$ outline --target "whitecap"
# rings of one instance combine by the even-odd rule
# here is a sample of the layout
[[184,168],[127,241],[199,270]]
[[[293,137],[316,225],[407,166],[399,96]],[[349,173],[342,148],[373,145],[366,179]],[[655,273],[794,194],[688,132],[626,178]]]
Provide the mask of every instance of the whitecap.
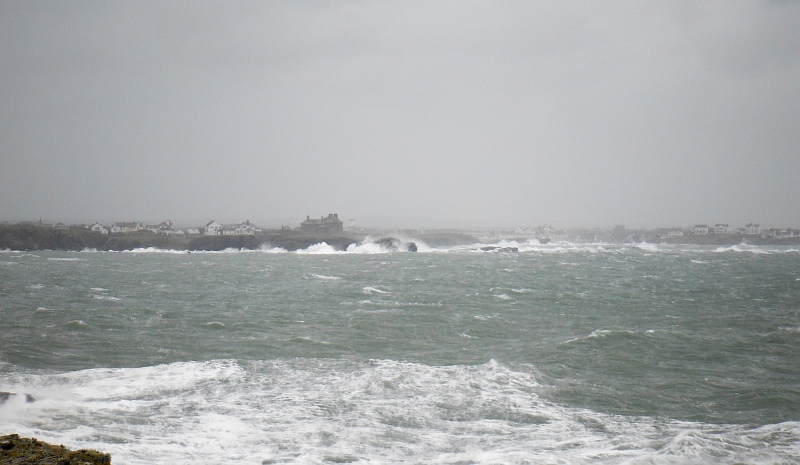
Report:
[[368,286],[363,288],[362,289],[362,293],[365,294],[375,294],[373,293],[382,294],[390,294],[390,292],[388,291],[384,291],[375,287]]
[[340,280],[343,278],[336,276],[331,276],[311,273],[310,276],[311,276],[317,279],[324,280]]

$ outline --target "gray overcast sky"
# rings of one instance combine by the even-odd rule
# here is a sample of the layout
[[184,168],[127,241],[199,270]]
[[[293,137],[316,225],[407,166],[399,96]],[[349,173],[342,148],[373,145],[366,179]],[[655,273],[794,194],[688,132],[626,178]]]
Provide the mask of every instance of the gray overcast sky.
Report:
[[609,226],[648,227],[724,222],[741,225],[752,220],[766,226],[800,225],[800,1],[727,1],[655,2],[198,2],[0,2],[0,220],[39,219],[86,221],[189,219],[292,220],[335,212],[362,225],[380,221],[405,226]]

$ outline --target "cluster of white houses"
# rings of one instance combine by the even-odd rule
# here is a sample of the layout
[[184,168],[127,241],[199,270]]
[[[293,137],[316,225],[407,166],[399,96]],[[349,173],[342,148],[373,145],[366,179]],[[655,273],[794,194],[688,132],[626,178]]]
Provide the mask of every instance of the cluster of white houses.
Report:
[[159,234],[175,235],[254,235],[257,227],[248,221],[240,223],[230,224],[221,224],[214,220],[206,224],[204,228],[190,228],[185,231],[174,227],[171,221],[168,220],[158,224],[144,224],[140,222],[122,222],[114,223],[109,229],[98,222],[89,227],[90,229],[102,234],[117,233],[129,233],[144,230]]
[[[173,235],[205,235],[209,236],[222,235],[256,235],[257,227],[248,220],[240,223],[228,224],[222,224],[214,220],[210,221],[202,228],[190,228],[185,231],[175,228],[170,220],[157,224],[144,224],[140,222],[116,222],[109,229],[98,222],[88,227],[93,231],[103,234],[116,233],[127,233],[145,230],[160,234]],[[315,233],[343,232],[343,223],[338,217],[338,213],[331,213],[318,219],[311,219],[309,215],[300,225],[299,229],[304,232]],[[63,224],[59,223],[53,226],[58,228]],[[64,224],[63,229],[68,227]]]
[[731,234],[761,235],[761,231],[760,224],[756,223],[748,223],[745,228],[733,228],[727,223],[719,223],[710,228],[707,224],[695,224],[692,231],[695,234],[701,235],[716,234],[716,235]]
[[248,220],[242,223],[234,224],[221,224],[213,220],[206,224],[203,233],[205,235],[255,235],[256,231],[256,227],[252,224]]
[[[695,224],[691,232],[696,235],[707,235],[711,234],[718,235],[739,235],[760,236],[764,238],[777,238],[775,239],[794,237],[797,235],[796,230],[790,229],[779,229],[771,228],[763,231],[759,223],[749,223],[743,228],[736,228],[732,227],[727,223],[717,223],[713,227],[706,224]],[[683,231],[669,231],[668,237],[678,237],[683,236]]]

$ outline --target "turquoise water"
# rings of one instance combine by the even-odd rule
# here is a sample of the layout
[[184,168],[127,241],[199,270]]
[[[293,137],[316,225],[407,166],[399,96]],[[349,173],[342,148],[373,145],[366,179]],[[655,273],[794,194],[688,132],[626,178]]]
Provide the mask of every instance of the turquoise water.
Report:
[[115,463],[220,463],[221,459],[247,463],[794,463],[800,460],[800,251],[784,248],[627,245],[517,244],[520,253],[483,253],[477,246],[390,254],[371,246],[343,254],[320,246],[304,253],[257,252],[183,253],[143,250],[134,253],[0,252],[0,305],[4,322],[0,340],[0,390],[32,394],[38,401],[29,404],[17,395],[0,407],[0,433],[16,432],[74,446],[98,448],[112,453]]

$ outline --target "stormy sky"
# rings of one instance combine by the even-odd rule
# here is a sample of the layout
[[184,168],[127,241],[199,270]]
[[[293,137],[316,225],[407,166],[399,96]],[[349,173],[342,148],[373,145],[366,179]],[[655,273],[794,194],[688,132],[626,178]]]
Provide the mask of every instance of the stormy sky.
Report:
[[592,2],[358,2],[63,2],[1,1],[0,6],[0,220],[36,219],[78,221],[249,219],[275,225],[337,211],[347,224],[413,227],[534,226],[548,222],[556,226],[651,227],[726,222],[739,226],[752,221],[766,227],[800,225],[800,1]]

